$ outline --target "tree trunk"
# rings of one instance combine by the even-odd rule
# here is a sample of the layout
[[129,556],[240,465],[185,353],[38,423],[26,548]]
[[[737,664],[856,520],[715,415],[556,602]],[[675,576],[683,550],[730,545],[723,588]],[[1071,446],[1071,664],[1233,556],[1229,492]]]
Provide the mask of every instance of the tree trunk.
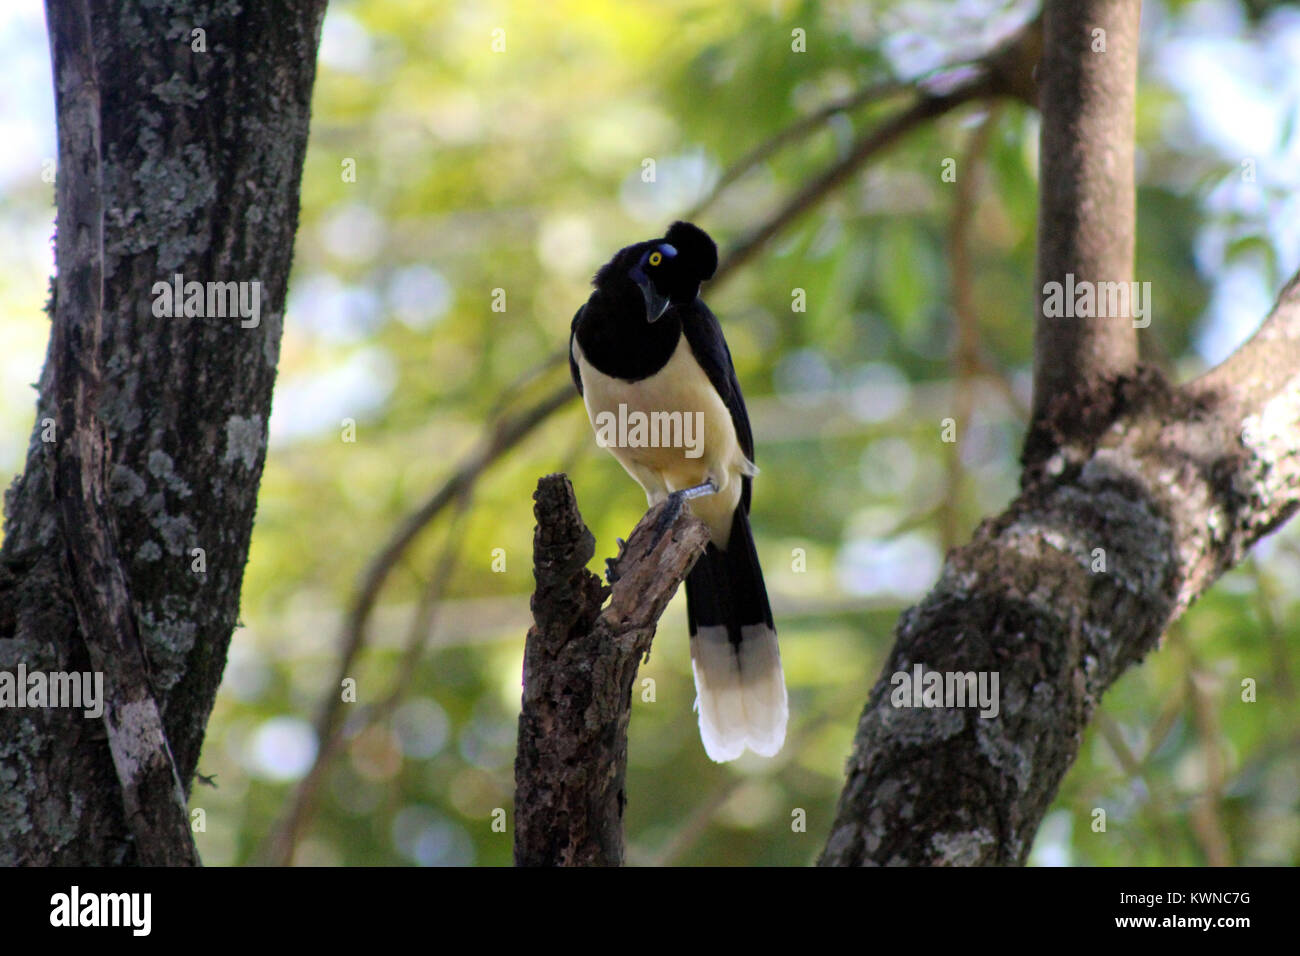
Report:
[[[96,865],[195,860],[187,829],[177,833],[235,624],[262,466],[287,286],[324,0],[235,5],[199,0],[149,7],[127,1],[48,0],[47,9],[56,82],[59,134],[57,269],[52,333],[26,466],[7,494],[5,540],[0,555],[0,671],[102,671],[108,700],[102,722],[62,708],[0,708],[0,864]],[[184,283],[240,283],[261,302],[258,316],[217,314],[208,295],[199,313],[173,317],[159,297],[180,275]]]

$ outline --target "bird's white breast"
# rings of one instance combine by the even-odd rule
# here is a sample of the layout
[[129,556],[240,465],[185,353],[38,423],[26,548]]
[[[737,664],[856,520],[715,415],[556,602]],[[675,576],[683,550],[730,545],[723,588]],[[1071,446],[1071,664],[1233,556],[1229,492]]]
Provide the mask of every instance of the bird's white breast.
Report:
[[720,492],[693,500],[691,509],[709,525],[714,543],[724,547],[741,490],[741,476],[754,470],[739,447],[732,416],[696,358],[683,334],[667,363],[653,375],[633,383],[604,374],[589,363],[575,339],[571,348],[582,379],[584,400],[590,421],[599,434],[604,415],[629,417],[636,412],[648,417],[657,412],[692,416],[692,421],[703,427],[699,457],[689,457],[687,447],[650,447],[642,445],[610,444],[608,449],[642,487],[652,505],[672,491],[697,486],[712,478]]

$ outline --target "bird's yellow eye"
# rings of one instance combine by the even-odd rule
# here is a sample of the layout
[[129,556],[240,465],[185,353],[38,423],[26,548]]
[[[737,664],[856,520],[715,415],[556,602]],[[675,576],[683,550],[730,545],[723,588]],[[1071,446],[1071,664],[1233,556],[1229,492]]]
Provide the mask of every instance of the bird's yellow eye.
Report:
[[662,254],[656,250],[650,256],[648,262],[650,266],[658,266],[661,262],[663,258]]

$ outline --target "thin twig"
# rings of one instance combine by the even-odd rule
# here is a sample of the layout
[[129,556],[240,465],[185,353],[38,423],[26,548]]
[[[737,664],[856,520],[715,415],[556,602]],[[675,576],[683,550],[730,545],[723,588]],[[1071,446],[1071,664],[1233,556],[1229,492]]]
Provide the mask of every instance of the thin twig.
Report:
[[538,404],[517,415],[497,423],[490,436],[433,495],[403,520],[384,547],[370,562],[344,624],[341,643],[342,649],[336,678],[327,690],[316,725],[317,738],[321,743],[311,771],[298,783],[283,819],[268,838],[266,856],[276,865],[287,865],[325,767],[338,752],[338,729],[343,702],[338,689],[351,670],[367,638],[366,625],[385,581],[414,539],[449,505],[469,494],[481,474],[572,398],[570,388],[554,392]]
[[846,154],[799,190],[769,218],[734,244],[719,268],[719,272],[729,272],[744,264],[755,255],[778,233],[817,205],[836,188],[852,177],[867,160],[897,142],[920,125],[952,111],[969,102],[991,95],[994,90],[986,77],[981,77],[941,96],[922,96],[907,108],[872,129],[857,141]]
[[386,719],[407,694],[436,623],[441,599],[458,565],[464,540],[463,528],[472,498],[468,491],[458,499],[454,514],[448,525],[443,547],[428,581],[413,612],[405,646],[395,681],[389,693],[367,714],[371,722]]
[[955,420],[958,431],[957,439],[947,446],[946,490],[940,515],[941,547],[944,554],[959,543],[959,515],[965,473],[961,458],[961,449],[970,427],[973,403],[973,380],[979,365],[979,322],[974,303],[974,282],[968,245],[970,228],[976,208],[980,166],[1000,114],[994,105],[972,135],[961,164],[956,171],[957,180],[948,242],[951,265],[952,303],[955,320],[952,351],[954,383]]
[[519,395],[529,386],[566,362],[566,350],[557,349],[518,377],[499,394],[485,416],[487,421],[495,421],[503,416],[514,404]]
[[[413,612],[406,643],[393,685],[385,696],[363,710],[359,724],[364,727],[387,720],[407,693],[417,665],[427,644],[436,616],[438,605],[458,561],[462,542],[461,527],[470,499],[468,492],[457,499],[457,506],[434,570]],[[342,750],[346,728],[344,721],[335,720],[329,738],[322,738],[315,759],[296,790],[288,812],[269,842],[268,856],[277,865],[287,866],[291,863],[301,834],[311,819],[315,808],[314,799],[328,767]],[[340,699],[337,685],[332,690],[332,697]]]
[[[418,534],[449,505],[470,491],[481,473],[572,399],[572,389],[567,387],[553,392],[536,405],[517,415],[499,422],[489,437],[425,503],[408,515],[366,569],[358,595],[350,611],[344,627],[343,653],[338,670],[338,680],[345,678],[351,670],[357,653],[364,642],[365,625],[382,587],[392,569]],[[337,694],[331,694],[330,701],[317,724],[318,733],[332,726],[338,711]]]
[[[732,796],[747,780],[745,776],[732,775],[726,782],[715,790],[690,812],[683,823],[666,843],[641,864],[656,867],[672,866],[705,834],[714,817]],[[854,684],[848,687],[852,694],[842,693],[828,703],[815,718],[801,721],[782,748],[783,764],[788,763],[792,756],[801,753],[813,736],[830,724],[844,720],[846,714],[853,714],[852,706],[860,697],[860,688]]]
[[1290,670],[1289,651],[1284,633],[1279,621],[1274,604],[1277,598],[1272,580],[1265,572],[1259,560],[1253,556],[1249,561],[1248,568],[1255,581],[1255,596],[1262,629],[1269,645],[1272,662],[1271,676],[1283,698],[1292,703],[1296,697],[1295,683]]
[[768,219],[736,243],[718,269],[719,273],[727,272],[747,262],[775,235],[816,205],[837,187],[846,181],[867,161],[925,122],[947,114],[970,102],[983,99],[1012,98],[1033,104],[1035,85],[1033,76],[1041,50],[1041,20],[1035,19],[976,64],[971,76],[947,92],[934,94],[921,90],[917,98],[908,106],[869,130],[852,145],[845,155],[802,188]]
[[926,88],[937,78],[967,68],[980,78],[973,82],[980,84],[987,82],[996,95],[1014,97],[1034,107],[1034,83],[1032,77],[1041,43],[1041,18],[1037,18],[1021,28],[1009,41],[973,63],[951,64],[937,68],[926,75],[911,81],[892,79],[878,81],[824,105],[810,114],[793,122],[750,150],[726,170],[710,192],[685,214],[685,219],[694,219],[714,203],[724,191],[756,166],[786,146],[814,132],[836,115],[852,112],[862,107],[909,91],[922,99],[931,97]]
[[1183,622],[1178,622],[1169,629],[1169,641],[1182,651],[1184,659],[1184,677],[1188,704],[1194,719],[1204,763],[1204,791],[1192,804],[1189,820],[1210,866],[1222,867],[1232,865],[1230,842],[1222,818],[1222,802],[1225,785],[1225,766],[1220,744],[1221,730],[1214,701],[1201,685],[1199,677],[1202,671],[1197,655],[1186,637]]
[[914,84],[891,79],[872,84],[831,102],[785,127],[747,152],[724,172],[708,195],[701,199],[683,218],[694,220],[714,203],[727,188],[756,166],[786,146],[808,135],[821,127],[838,114],[851,112],[863,106],[916,88]]
[[1162,787],[1149,772],[1145,764],[1137,759],[1128,746],[1116,721],[1105,710],[1098,712],[1096,720],[1099,731],[1118,760],[1123,770],[1129,777],[1141,780],[1147,793],[1147,799],[1144,804],[1150,815],[1166,857],[1172,860],[1179,842],[1165,814],[1166,810],[1173,805]]

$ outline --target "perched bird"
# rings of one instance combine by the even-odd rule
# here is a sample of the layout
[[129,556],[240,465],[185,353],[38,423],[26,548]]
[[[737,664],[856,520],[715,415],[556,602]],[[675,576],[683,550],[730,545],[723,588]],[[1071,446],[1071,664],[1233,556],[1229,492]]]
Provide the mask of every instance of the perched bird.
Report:
[[[736,374],[719,322],[698,296],[700,284],[717,269],[717,247],[707,233],[689,222],[675,222],[664,237],[624,247],[593,277],[594,291],[572,320],[570,370],[598,437],[609,436],[613,421],[634,423],[613,441],[601,441],[644,490],[650,507],[670,497],[678,510],[686,500],[709,529],[710,541],[686,580],[690,641],[701,737],[708,757],[719,762],[737,759],[746,747],[763,756],[774,756],[783,745],[788,715],[787,695],[773,620],[748,519],[755,464],[752,432]],[[668,423],[681,423],[676,442],[659,440]],[[652,425],[657,421],[666,426],[657,435]]]

